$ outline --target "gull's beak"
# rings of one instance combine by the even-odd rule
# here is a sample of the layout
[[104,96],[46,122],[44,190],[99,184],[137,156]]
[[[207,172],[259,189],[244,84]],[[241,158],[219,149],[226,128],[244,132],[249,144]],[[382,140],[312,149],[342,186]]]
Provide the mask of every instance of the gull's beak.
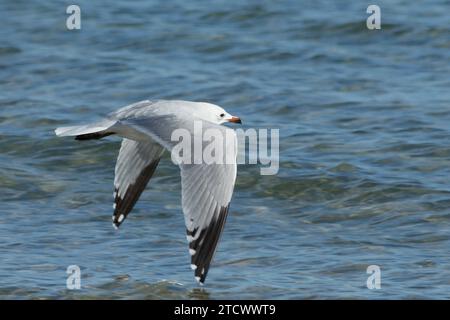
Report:
[[233,123],[237,123],[241,124],[242,122],[240,118],[238,117],[233,116],[229,119],[228,120],[228,121]]

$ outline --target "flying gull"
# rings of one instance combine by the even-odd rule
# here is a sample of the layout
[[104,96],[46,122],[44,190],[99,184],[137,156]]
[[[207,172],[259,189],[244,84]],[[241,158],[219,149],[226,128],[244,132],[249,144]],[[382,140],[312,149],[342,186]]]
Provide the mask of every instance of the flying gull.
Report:
[[[171,151],[178,142],[171,139],[172,132],[177,129],[184,129],[191,133],[193,140],[197,134],[193,123],[200,121],[204,129],[216,129],[224,135],[233,137],[224,144],[224,154],[236,159],[237,149],[237,141],[235,131],[220,124],[228,122],[241,123],[240,118],[232,116],[219,106],[208,103],[200,102],[157,100],[153,101],[145,100],[122,108],[108,115],[104,120],[86,125],[56,128],[55,132],[57,136],[75,136],[76,140],[98,139],[111,135],[117,135],[123,138],[115,169],[113,226],[117,228],[123,223],[154,173],[164,151]],[[200,284],[204,283],[215,250],[226,220],[235,182],[237,169],[235,161],[209,164],[203,163],[179,163],[182,189],[182,204],[191,259],[191,267],[194,271],[195,277]]]

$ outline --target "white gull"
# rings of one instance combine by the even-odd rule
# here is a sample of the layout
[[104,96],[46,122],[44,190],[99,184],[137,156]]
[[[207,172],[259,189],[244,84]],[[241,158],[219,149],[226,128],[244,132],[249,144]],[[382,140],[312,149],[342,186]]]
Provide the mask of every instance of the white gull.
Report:
[[[117,135],[123,138],[115,169],[113,225],[117,228],[122,224],[143,191],[156,169],[164,150],[171,151],[176,144],[171,138],[172,131],[182,128],[188,130],[194,136],[194,121],[201,121],[204,128],[219,129],[224,135],[232,133],[233,141],[225,143],[224,152],[236,160],[237,148],[235,131],[220,125],[226,122],[242,123],[239,118],[232,116],[219,106],[208,103],[200,102],[157,100],[153,101],[145,100],[122,108],[110,114],[103,120],[92,124],[57,128],[54,133],[59,136],[75,136],[76,140],[98,139],[111,135]],[[182,188],[182,206],[185,219],[191,264],[196,279],[200,284],[204,283],[212,259],[226,220],[233,191],[237,172],[236,163],[223,162],[222,164],[179,164]]]

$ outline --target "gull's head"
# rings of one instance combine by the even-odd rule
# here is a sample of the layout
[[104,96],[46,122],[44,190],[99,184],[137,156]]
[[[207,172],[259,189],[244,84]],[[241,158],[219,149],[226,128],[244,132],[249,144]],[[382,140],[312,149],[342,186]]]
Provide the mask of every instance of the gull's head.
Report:
[[207,103],[199,103],[202,105],[198,109],[195,115],[203,120],[211,122],[217,124],[222,124],[228,122],[237,123],[241,123],[241,119],[239,117],[233,116],[227,112],[219,106],[213,104]]

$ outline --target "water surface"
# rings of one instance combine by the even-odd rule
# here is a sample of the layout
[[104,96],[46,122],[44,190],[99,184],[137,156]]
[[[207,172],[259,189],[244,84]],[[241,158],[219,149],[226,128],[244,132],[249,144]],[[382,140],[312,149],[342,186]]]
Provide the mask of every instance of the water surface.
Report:
[[[82,30],[69,32],[65,27],[65,1],[15,1],[0,3],[0,208],[0,298],[119,299],[183,298],[188,299],[339,299],[450,298],[450,77],[450,32],[448,20],[449,1],[430,1],[418,4],[405,1],[378,1],[382,14],[382,30],[366,30],[367,3],[359,1],[253,1],[231,4],[227,1],[137,1],[118,4],[105,1],[78,1],[82,11]],[[116,138],[84,142],[54,137],[53,128],[91,121],[126,104],[149,98],[181,99],[216,103],[243,119],[245,128],[280,128],[280,170],[276,176],[260,176],[258,165],[240,165],[230,214],[204,289],[199,289],[190,270],[180,203],[180,183],[177,169],[166,154],[149,186],[119,232],[111,227],[113,176],[120,140]],[[79,265],[82,273],[82,290],[66,290],[67,266]],[[366,285],[368,265],[379,265],[382,273],[382,290],[368,290]]]

